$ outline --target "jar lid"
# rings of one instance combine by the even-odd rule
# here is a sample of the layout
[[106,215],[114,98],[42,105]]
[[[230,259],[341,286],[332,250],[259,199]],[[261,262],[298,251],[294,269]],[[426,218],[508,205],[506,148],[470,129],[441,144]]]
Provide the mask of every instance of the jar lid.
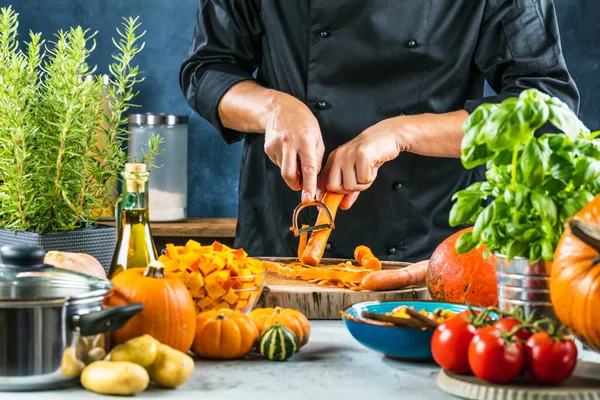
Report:
[[164,114],[157,114],[147,113],[145,114],[146,120],[146,124],[150,126],[154,126],[163,125],[166,123],[166,118]]
[[189,117],[187,116],[182,115],[178,115],[168,114],[170,115],[166,115],[166,124],[170,126],[175,125],[183,125],[188,123]]
[[99,291],[105,292],[112,288],[112,283],[106,279],[101,279],[69,270],[57,268],[43,263],[45,254],[45,250],[41,246],[23,244],[9,245],[0,247],[0,308],[33,305],[41,305],[45,303],[54,303],[58,300],[65,301],[74,298],[85,297]]
[[145,125],[146,123],[146,115],[142,114],[133,114],[129,115],[129,124],[134,125]]

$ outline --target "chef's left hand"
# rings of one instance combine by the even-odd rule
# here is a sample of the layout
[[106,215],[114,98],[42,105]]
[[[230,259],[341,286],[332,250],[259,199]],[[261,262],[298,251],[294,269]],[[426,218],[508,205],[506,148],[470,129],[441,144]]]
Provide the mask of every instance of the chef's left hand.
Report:
[[399,125],[396,118],[384,120],[370,127],[353,139],[335,150],[330,154],[320,175],[318,183],[317,198],[321,198],[325,190],[333,192],[347,194],[340,205],[341,209],[346,210],[350,208],[356,200],[360,192],[369,188],[376,178],[378,169],[383,163],[395,159],[404,148],[399,131]]

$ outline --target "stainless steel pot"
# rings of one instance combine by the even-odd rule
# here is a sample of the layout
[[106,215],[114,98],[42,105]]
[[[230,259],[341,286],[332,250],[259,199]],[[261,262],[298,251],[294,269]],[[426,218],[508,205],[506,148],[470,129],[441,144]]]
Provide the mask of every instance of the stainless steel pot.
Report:
[[54,389],[78,384],[80,374],[85,365],[104,357],[109,345],[107,332],[120,328],[133,316],[144,308],[140,303],[106,309],[106,301],[112,293],[112,285],[110,281],[44,265],[43,260],[45,253],[41,247],[28,245],[13,245],[0,248],[1,261],[0,268],[0,391],[20,391]]

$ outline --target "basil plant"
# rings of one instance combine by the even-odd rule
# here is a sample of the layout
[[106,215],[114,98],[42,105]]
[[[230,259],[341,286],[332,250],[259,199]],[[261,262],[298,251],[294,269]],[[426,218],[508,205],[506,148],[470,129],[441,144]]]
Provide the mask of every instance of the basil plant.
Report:
[[[563,232],[565,222],[600,192],[600,142],[595,138],[600,132],[591,133],[566,104],[535,89],[523,91],[519,97],[509,98],[498,104],[483,104],[474,111],[464,124],[464,136],[461,147],[461,160],[464,167],[470,169],[486,164],[486,181],[478,182],[454,194],[449,220],[450,225],[454,227],[465,224],[474,225],[472,230],[461,235],[456,245],[457,253],[465,253],[481,244],[487,245],[487,251],[504,255],[510,260],[516,257],[525,257],[532,263],[541,260],[551,261],[556,246]],[[536,131],[548,122],[562,132],[536,135]],[[493,199],[486,208],[482,207],[482,200]]]

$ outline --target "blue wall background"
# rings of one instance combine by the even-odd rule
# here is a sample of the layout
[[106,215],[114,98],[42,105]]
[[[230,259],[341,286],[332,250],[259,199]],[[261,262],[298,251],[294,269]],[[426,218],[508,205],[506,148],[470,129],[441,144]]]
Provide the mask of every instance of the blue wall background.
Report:
[[[140,95],[136,102],[143,105],[137,112],[161,112],[188,115],[190,120],[188,180],[189,184],[188,212],[190,216],[205,217],[235,217],[237,213],[239,162],[241,155],[241,144],[226,145],[210,125],[190,110],[179,89],[178,78],[179,67],[188,50],[192,36],[198,0],[0,0],[0,7],[11,5],[20,13],[20,30],[22,39],[31,30],[42,33],[47,40],[58,30],[78,25],[98,32],[96,50],[90,62],[98,66],[98,73],[107,73],[113,47],[111,39],[123,17],[139,15],[144,28],[148,31],[145,38],[146,48],[138,59],[146,80],[139,85]],[[563,47],[569,68],[578,84],[582,98],[580,117],[591,130],[600,129],[600,26],[597,22],[600,18],[600,0],[555,0],[561,28]]]

